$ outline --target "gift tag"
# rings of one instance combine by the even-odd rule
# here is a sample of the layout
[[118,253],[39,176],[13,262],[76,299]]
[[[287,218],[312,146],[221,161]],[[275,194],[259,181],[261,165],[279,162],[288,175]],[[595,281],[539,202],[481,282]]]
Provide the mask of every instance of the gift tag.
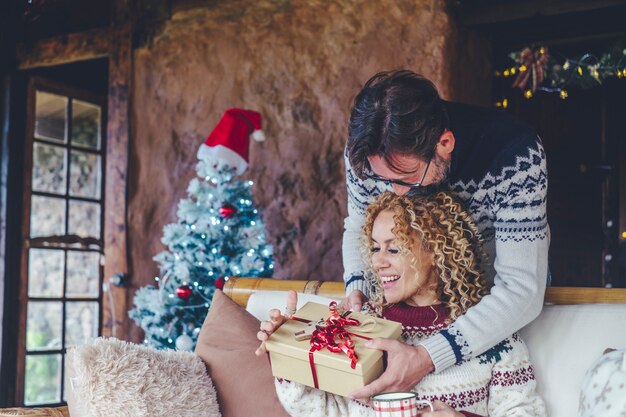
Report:
[[322,318],[316,322],[314,321],[307,323],[305,328],[299,331],[294,333],[295,339],[299,341],[307,340],[311,338],[313,333],[316,329],[322,328],[326,326],[326,321]]

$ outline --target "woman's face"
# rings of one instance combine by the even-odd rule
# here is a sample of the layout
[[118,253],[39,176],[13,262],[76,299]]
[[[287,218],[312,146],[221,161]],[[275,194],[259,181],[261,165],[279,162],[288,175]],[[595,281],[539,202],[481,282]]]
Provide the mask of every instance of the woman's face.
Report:
[[381,211],[374,221],[372,231],[373,246],[372,251],[372,264],[376,273],[382,283],[385,298],[388,303],[397,303],[403,301],[410,305],[418,306],[434,304],[437,300],[435,296],[434,285],[436,281],[432,259],[432,255],[422,250],[418,242],[413,242],[412,246],[417,261],[415,266],[411,264],[410,255],[401,253],[395,241],[395,236],[392,231],[395,225],[392,211]]

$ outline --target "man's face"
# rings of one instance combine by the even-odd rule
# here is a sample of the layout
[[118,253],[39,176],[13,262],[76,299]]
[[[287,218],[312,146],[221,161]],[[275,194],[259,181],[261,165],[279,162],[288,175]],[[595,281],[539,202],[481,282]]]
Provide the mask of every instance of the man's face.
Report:
[[[424,172],[428,165],[428,161],[424,160],[412,155],[407,155],[397,154],[392,157],[396,169],[391,168],[382,157],[378,155],[368,157],[369,164],[371,169],[376,175],[385,179],[402,181],[406,183],[417,183],[423,178],[422,186],[434,185],[438,185],[446,178],[450,163],[450,161],[443,158],[436,152],[424,177]],[[392,188],[397,195],[403,195],[410,191],[411,187],[401,185],[392,183]]]

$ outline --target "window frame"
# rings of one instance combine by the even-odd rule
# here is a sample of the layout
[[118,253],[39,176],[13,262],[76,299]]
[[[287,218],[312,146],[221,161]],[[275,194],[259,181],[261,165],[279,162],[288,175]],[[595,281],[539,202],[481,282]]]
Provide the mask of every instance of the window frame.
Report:
[[[103,264],[105,224],[107,129],[107,99],[103,96],[40,77],[31,77],[28,81],[27,90],[24,147],[22,219],[19,297],[19,315],[16,363],[17,367],[15,392],[17,405],[25,405],[26,357],[30,355],[61,354],[60,385],[60,402],[40,404],[47,406],[56,406],[64,404],[65,390],[65,361],[67,350],[65,343],[67,302],[76,301],[94,301],[98,303],[98,335],[102,335],[103,325],[103,294],[102,287],[104,268]],[[48,238],[30,238],[31,195],[48,195],[44,192],[32,192],[33,149],[34,143],[50,143],[44,140],[35,139],[35,121],[36,91],[42,91],[67,97],[66,131],[67,141],[62,145],[67,151],[65,194],[60,195],[66,203],[66,227],[69,220],[69,201],[94,201],[94,199],[70,196],[70,156],[72,150],[84,148],[71,146],[72,102],[78,100],[100,106],[100,149],[96,152],[100,157],[100,235],[98,239],[66,235]],[[28,301],[60,301],[62,305],[62,323],[61,348],[45,350],[38,352],[27,352],[26,345],[27,323],[27,309]],[[48,298],[28,297],[29,251],[36,248],[53,249],[63,249],[65,264],[63,270],[63,293],[61,297]],[[86,252],[99,252],[101,257],[99,269],[98,296],[93,298],[82,298],[66,297],[65,282],[67,278],[67,250]]]

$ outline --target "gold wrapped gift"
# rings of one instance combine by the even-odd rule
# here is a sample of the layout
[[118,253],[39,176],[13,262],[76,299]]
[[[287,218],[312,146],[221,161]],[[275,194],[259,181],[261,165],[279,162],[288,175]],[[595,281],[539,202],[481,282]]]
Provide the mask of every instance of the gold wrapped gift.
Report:
[[[363,345],[367,340],[380,337],[399,340],[402,330],[400,323],[372,317],[361,313],[333,314],[332,307],[316,303],[308,302],[294,314],[294,318],[287,321],[269,337],[265,345],[269,351],[273,376],[297,382],[332,393],[346,396],[351,392],[368,384],[383,373],[383,351],[368,348]],[[320,333],[313,334],[314,339],[312,343],[310,336],[317,327],[322,333],[330,317],[341,317],[343,322],[357,319],[359,324],[342,326],[349,337],[348,342],[338,337],[330,338],[329,343],[336,352],[331,351],[325,346],[319,346]],[[330,326],[335,325],[333,320]]]

